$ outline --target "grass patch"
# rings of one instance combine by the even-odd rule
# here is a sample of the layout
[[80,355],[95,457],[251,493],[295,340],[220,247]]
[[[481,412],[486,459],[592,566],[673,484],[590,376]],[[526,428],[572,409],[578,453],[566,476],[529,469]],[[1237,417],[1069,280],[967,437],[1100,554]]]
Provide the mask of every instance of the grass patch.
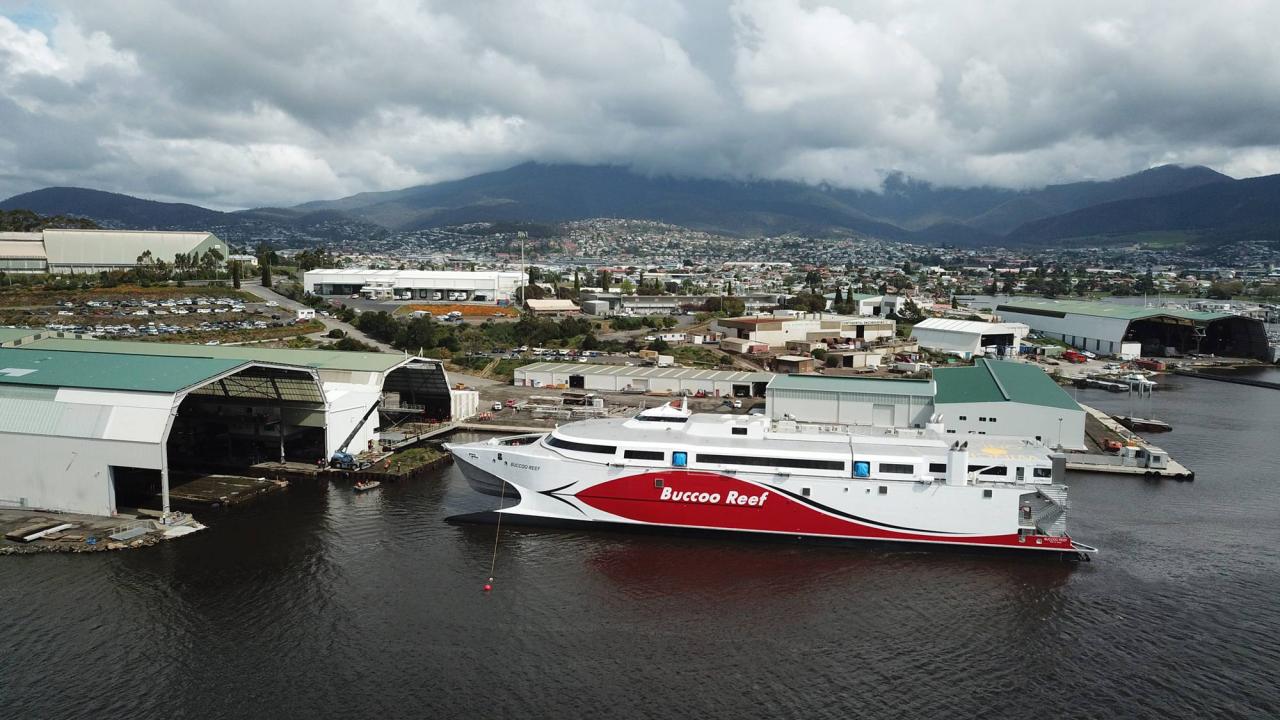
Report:
[[699,365],[718,366],[724,356],[715,350],[699,345],[682,345],[671,348],[666,354],[672,355],[677,362],[686,365]]
[[430,445],[419,445],[396,452],[389,458],[390,466],[384,469],[380,464],[377,469],[391,474],[404,475],[435,461],[444,456],[444,452]]

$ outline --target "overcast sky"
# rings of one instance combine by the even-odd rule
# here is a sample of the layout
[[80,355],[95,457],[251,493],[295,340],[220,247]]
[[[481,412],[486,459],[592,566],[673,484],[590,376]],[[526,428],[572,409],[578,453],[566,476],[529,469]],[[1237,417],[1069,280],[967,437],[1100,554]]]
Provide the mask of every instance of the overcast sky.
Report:
[[626,164],[644,172],[739,178],[783,178],[868,188],[895,170],[939,184],[1025,187],[1077,179],[1114,177],[1165,163],[1205,164],[1237,177],[1280,173],[1280,2],[1237,0],[1066,1],[984,0],[757,0],[438,0],[122,0],[77,2],[0,0],[0,197],[50,185],[78,185],[222,208],[292,203],[456,178],[530,161]]

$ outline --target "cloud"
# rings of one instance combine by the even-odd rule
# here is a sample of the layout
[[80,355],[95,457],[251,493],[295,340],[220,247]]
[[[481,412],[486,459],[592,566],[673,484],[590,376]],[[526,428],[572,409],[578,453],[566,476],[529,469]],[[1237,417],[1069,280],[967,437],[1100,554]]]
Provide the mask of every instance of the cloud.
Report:
[[222,207],[284,204],[456,178],[529,160],[626,164],[645,172],[735,178],[781,178],[873,189],[893,170],[940,184],[1024,186],[1125,174],[1166,162],[1200,162],[1240,176],[1280,172],[1280,47],[1268,35],[1280,22],[1280,4],[1233,0],[1206,5],[1188,0],[1084,1],[1069,3],[806,0],[568,0],[471,2],[435,0],[278,0],[268,3],[191,3],[174,0],[121,0],[103,3],[0,1],[0,197],[50,184],[74,184]]

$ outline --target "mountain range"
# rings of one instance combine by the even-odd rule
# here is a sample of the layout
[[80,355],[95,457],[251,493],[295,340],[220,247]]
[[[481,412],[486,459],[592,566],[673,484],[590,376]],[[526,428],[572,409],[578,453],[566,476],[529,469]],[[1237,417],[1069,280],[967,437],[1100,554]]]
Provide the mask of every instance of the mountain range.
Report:
[[385,192],[369,192],[335,200],[309,202],[293,207],[221,212],[189,204],[165,203],[83,188],[45,188],[0,201],[0,208],[89,217],[107,227],[211,229],[230,241],[336,241],[476,222],[511,221],[555,222],[600,217],[656,220],[706,231],[745,236],[791,233],[818,235],[849,234],[892,240],[963,246],[1033,246],[1068,242],[1116,242],[1151,233],[1171,233],[1192,240],[1230,241],[1234,237],[1274,241],[1280,229],[1280,175],[1238,180],[1205,167],[1166,165],[1112,180],[1075,182],[1028,190],[941,187],[900,175],[889,175],[879,192],[782,181],[738,181],[643,175],[622,167],[526,163],[508,169],[450,181]]

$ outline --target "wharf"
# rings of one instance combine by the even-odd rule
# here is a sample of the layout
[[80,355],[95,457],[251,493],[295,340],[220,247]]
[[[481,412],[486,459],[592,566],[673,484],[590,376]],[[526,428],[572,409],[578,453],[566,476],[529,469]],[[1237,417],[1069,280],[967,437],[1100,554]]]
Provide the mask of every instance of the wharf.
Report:
[[238,504],[262,494],[279,490],[287,487],[287,483],[262,477],[250,477],[231,475],[201,475],[170,488],[171,504],[187,506],[208,507]]
[[1194,479],[1195,473],[1172,458],[1167,459],[1166,467],[1156,468],[1142,466],[1134,459],[1101,452],[1106,440],[1116,440],[1122,443],[1159,450],[1103,412],[1087,405],[1081,404],[1086,413],[1086,437],[1091,451],[1082,452],[1066,451],[1068,470],[1076,471],[1186,480]]
[[1175,369],[1172,373],[1183,376],[1259,387],[1280,390],[1280,383],[1249,378],[1244,378],[1223,374],[1205,373],[1192,370],[1180,369]]
[[[203,525],[185,513],[172,513],[167,524],[154,518],[146,511],[124,511],[114,517],[15,509],[0,509],[0,555],[31,554],[54,552],[96,552],[146,547],[204,529]],[[70,525],[70,527],[46,534],[30,542],[18,542],[5,537],[29,527]]]

